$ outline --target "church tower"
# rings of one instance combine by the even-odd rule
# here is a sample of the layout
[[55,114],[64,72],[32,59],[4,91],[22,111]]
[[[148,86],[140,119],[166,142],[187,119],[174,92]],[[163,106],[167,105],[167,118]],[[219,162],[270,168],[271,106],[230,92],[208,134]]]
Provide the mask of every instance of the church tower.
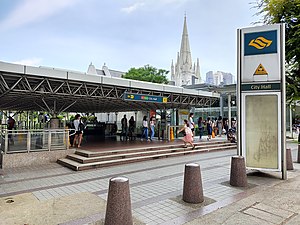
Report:
[[197,65],[193,64],[192,59],[190,48],[188,33],[187,28],[186,16],[185,14],[184,21],[183,31],[182,35],[180,52],[177,55],[177,60],[174,67],[173,61],[172,60],[171,69],[171,80],[174,81],[176,86],[189,85],[190,85],[202,82],[200,72],[200,68],[199,59],[197,59]]

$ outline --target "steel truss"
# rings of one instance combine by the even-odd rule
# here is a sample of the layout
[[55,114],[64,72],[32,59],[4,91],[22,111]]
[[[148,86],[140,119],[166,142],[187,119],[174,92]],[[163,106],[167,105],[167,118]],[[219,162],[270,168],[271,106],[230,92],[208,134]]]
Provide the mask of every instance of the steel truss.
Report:
[[[47,111],[57,113],[65,111],[74,112],[111,112],[134,111],[157,109],[165,109],[178,108],[182,109],[194,107],[207,107],[214,103],[218,98],[185,94],[181,93],[163,92],[156,91],[139,88],[133,88],[88,82],[82,82],[73,80],[36,76],[24,74],[10,73],[0,72],[0,106],[1,110],[43,111]],[[124,92],[138,94],[160,96],[168,98],[168,103],[154,103],[144,102],[124,101],[123,96]]]

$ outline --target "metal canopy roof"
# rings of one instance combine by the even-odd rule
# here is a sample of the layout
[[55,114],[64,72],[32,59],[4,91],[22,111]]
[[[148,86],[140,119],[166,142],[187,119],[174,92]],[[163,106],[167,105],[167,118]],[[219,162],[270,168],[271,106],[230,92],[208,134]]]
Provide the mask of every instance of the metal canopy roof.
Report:
[[[205,91],[200,91],[167,85],[157,84],[132,80],[80,73],[57,69],[34,67],[8,63],[0,62],[0,110],[38,111],[61,112],[111,112],[134,111],[156,109],[185,108],[196,107],[206,107],[213,103],[219,98],[219,94]],[[147,102],[127,101],[123,100],[123,96],[124,92],[147,95],[167,97],[168,103],[155,103]]]

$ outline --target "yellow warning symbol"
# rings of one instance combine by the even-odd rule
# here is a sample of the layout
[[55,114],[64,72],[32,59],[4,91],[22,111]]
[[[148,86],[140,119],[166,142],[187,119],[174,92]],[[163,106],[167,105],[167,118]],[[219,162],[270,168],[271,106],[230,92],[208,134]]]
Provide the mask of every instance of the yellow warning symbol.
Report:
[[259,64],[259,65],[255,71],[254,75],[268,75],[268,73],[262,64]]

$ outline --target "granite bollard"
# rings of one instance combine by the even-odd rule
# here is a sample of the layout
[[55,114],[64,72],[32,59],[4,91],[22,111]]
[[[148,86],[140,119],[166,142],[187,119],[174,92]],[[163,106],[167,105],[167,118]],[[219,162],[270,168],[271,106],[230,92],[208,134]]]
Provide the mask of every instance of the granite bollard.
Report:
[[295,169],[293,167],[293,163],[291,149],[286,149],[286,162],[287,170],[291,170]]
[[133,225],[131,206],[131,202],[129,184],[129,179],[125,177],[116,177],[110,179],[109,186],[108,194],[106,211],[105,220],[105,225]]
[[201,174],[200,169],[200,165],[195,163],[185,164],[184,182],[183,193],[183,201],[188,202],[186,203],[191,203],[195,204],[200,203],[204,201],[203,191]]
[[231,186],[242,187],[246,187],[248,186],[246,170],[245,164],[245,160],[243,156],[233,156],[231,160],[231,167],[230,180],[230,184]]

